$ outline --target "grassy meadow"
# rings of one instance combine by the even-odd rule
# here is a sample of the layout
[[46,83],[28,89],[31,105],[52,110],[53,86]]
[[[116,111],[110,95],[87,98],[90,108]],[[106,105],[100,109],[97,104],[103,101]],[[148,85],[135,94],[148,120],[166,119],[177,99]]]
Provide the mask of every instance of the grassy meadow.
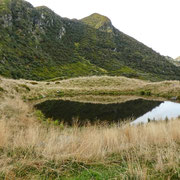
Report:
[[176,96],[179,100],[180,90],[180,83],[176,81],[151,82],[125,78],[126,77],[107,77],[109,76],[97,77],[92,77],[77,78],[59,81],[40,82],[23,80],[16,80],[0,78],[0,179],[75,179],[176,179],[180,179],[180,133],[179,129],[180,123],[180,119],[176,119],[166,122],[161,121],[149,123],[144,125],[132,126],[128,122],[120,124],[107,125],[107,124],[86,125],[82,127],[78,127],[76,123],[71,127],[56,123],[50,119],[46,119],[41,112],[34,109],[33,105],[40,101],[53,98],[68,99],[76,101],[99,103],[103,103],[122,102],[131,99],[135,99],[140,97],[154,99],[169,99]]
[[68,99],[81,101],[86,102],[103,103],[116,102],[120,102],[141,97],[145,98],[156,99],[170,99],[175,96],[177,100],[180,100],[180,81],[167,81],[157,82],[145,81],[136,79],[132,79],[124,77],[97,76],[92,76],[90,77],[85,77],[75,78],[64,80],[57,80],[57,79],[50,81],[39,81],[21,80],[23,79],[17,80],[7,79],[1,78],[0,83],[0,93],[5,92],[4,94],[8,95],[18,94],[23,100],[32,102],[46,99],[55,98]]

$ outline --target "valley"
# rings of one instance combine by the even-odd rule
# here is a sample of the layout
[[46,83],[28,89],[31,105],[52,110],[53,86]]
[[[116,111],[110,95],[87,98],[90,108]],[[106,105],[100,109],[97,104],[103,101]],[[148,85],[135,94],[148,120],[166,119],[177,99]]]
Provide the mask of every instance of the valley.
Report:
[[180,133],[179,129],[180,123],[180,71],[179,58],[175,59],[168,56],[164,56],[149,47],[117,29],[108,17],[95,13],[80,19],[71,19],[62,17],[45,6],[35,7],[25,0],[0,0],[0,179],[55,180],[65,179],[69,180],[102,179],[180,179]]

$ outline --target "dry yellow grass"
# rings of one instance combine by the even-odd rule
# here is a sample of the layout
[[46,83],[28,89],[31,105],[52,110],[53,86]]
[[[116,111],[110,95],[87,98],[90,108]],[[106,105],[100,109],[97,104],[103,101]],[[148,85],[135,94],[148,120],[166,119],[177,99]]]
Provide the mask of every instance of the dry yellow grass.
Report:
[[[147,155],[146,158],[153,158],[150,156],[153,145],[155,152],[158,151],[158,155],[164,156],[164,148],[171,154],[166,154],[166,158],[176,160],[179,146],[175,143],[180,141],[180,133],[179,129],[180,121],[178,120],[171,121],[168,123],[159,123],[155,124],[153,123],[142,126],[137,127],[126,124],[119,127],[93,126],[85,127],[81,129],[76,127],[70,128],[72,129],[66,128],[63,130],[59,130],[58,128],[52,127],[48,129],[37,123],[27,126],[22,123],[16,122],[12,123],[4,121],[3,122],[3,118],[0,123],[1,125],[0,135],[1,137],[1,142],[0,146],[7,148],[25,148],[23,149],[33,148],[38,154],[43,155],[46,159],[66,160],[72,158],[79,161],[89,162],[99,160],[103,160],[106,155],[114,153],[120,153],[126,151],[129,155],[129,150],[134,149],[134,150],[138,149],[137,154],[139,158],[140,153],[141,154]],[[174,149],[171,153],[170,150]],[[135,158],[134,156],[129,158]]]
[[[95,76],[92,77],[83,77],[53,82],[39,82],[27,80],[16,80],[1,78],[0,85],[2,88],[8,92],[4,96],[10,95],[10,96],[18,94],[23,98],[29,100],[40,100],[52,98],[72,98],[78,101],[90,101],[98,103],[107,102],[120,102],[131,99],[135,99],[136,97],[153,98],[167,99],[175,96],[180,98],[180,81],[174,81],[152,82],[134,79],[130,79],[125,77],[115,77],[101,76],[102,77]],[[150,91],[150,97],[149,94],[146,97],[146,92],[149,93]],[[0,96],[2,96],[1,90],[0,92]],[[94,96],[96,98],[90,98]]]
[[[146,170],[148,167],[141,165],[141,159],[143,156],[143,161],[147,162],[152,160],[155,161],[153,168],[157,170],[162,171],[168,167],[175,168],[179,167],[179,151],[180,133],[179,129],[180,125],[180,120],[176,119],[168,122],[151,123],[144,125],[136,126],[132,126],[127,123],[125,124],[110,126],[103,125],[89,126],[81,128],[75,126],[71,128],[65,127],[61,129],[55,126],[47,126],[38,121],[34,115],[31,108],[18,97],[14,99],[7,98],[5,101],[1,102],[0,109],[1,114],[0,125],[0,148],[6,151],[14,152],[13,156],[8,157],[7,153],[1,156],[0,161],[1,166],[0,171],[6,174],[10,174],[16,165],[13,159],[18,157],[18,163],[35,166],[35,164],[40,163],[44,164],[47,161],[51,161],[51,160],[64,162],[70,159],[74,161],[88,163],[97,162],[106,163],[108,155],[112,154],[116,154],[125,158],[128,165],[128,173],[137,175],[143,178],[148,176]],[[26,152],[18,156],[18,148]],[[35,153],[37,157],[36,158],[32,155],[28,155],[29,150],[33,154]],[[136,163],[136,168],[132,165]]]
[[[29,166],[37,169],[48,168],[47,162],[51,161],[55,162],[57,169],[52,170],[62,174],[64,166],[59,165],[58,162],[65,162],[69,160],[77,162],[81,162],[89,164],[93,163],[112,164],[119,162],[120,167],[125,161],[128,167],[126,172],[122,172],[121,177],[128,178],[127,173],[131,176],[139,177],[139,179],[146,179],[150,176],[151,172],[160,172],[163,178],[163,173],[170,169],[173,173],[164,177],[171,177],[176,172],[179,167],[180,159],[179,153],[180,145],[180,133],[179,129],[180,125],[180,120],[178,119],[167,122],[151,123],[145,125],[133,126],[129,125],[129,123],[118,125],[109,126],[105,125],[98,125],[79,128],[77,126],[60,128],[60,127],[43,123],[34,115],[33,107],[22,99],[24,95],[40,93],[46,93],[53,88],[57,89],[62,87],[64,88],[102,88],[101,84],[95,83],[93,87],[90,87],[91,82],[85,83],[85,78],[80,78],[78,83],[73,79],[63,81],[59,84],[46,85],[46,82],[38,82],[38,84],[33,85],[31,81],[2,79],[0,85],[4,90],[1,95],[0,102],[0,175],[3,174],[10,179],[16,179],[15,169],[24,167]],[[161,92],[163,85],[171,90],[175,88],[176,90],[180,88],[179,82],[174,81],[170,82],[152,83]],[[125,78],[109,78],[109,81],[119,83],[117,87],[121,88],[121,81],[124,79],[123,83],[123,88],[130,88],[131,80],[128,83]],[[135,88],[145,86],[153,89],[150,82],[136,80],[133,85]],[[93,81],[105,81],[106,77],[94,77]],[[25,84],[32,90],[30,91],[20,85]],[[108,158],[114,154],[116,158]],[[27,178],[32,179],[27,175],[23,175]],[[109,88],[116,85],[111,84]],[[88,86],[83,87],[83,83]],[[92,81],[90,77],[88,81]],[[19,90],[15,89],[19,86]]]

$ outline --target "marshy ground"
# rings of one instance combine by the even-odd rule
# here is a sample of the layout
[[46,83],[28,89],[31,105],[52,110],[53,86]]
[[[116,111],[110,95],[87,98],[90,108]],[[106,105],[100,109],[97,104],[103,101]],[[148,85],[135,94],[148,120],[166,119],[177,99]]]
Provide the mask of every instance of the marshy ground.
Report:
[[34,104],[49,99],[66,99],[85,102],[102,103],[123,102],[130,99],[135,99],[141,97],[149,99],[170,99],[174,97],[179,100],[180,90],[180,83],[177,81],[151,82],[143,81],[121,77],[97,77],[77,78],[66,80],[51,82],[41,82],[21,80],[14,80],[1,78],[0,83],[0,178],[5,179],[180,179],[180,120],[176,119],[166,122],[161,121],[137,126],[132,126],[127,122],[119,124],[97,124],[93,125],[87,124],[81,127],[76,123],[70,127],[58,122],[55,122],[51,119],[46,119],[42,113],[34,109]]

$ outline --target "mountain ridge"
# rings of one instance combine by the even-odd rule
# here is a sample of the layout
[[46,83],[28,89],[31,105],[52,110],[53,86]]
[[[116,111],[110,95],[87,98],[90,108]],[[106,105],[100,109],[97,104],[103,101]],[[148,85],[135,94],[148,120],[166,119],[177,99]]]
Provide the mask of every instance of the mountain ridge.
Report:
[[94,75],[121,75],[129,77],[133,77],[143,79],[157,80],[172,79],[180,79],[180,69],[171,63],[162,56],[146,46],[142,43],[116,29],[108,18],[96,13],[80,20],[72,20],[67,18],[63,18],[55,13],[47,7],[43,6],[34,8],[30,3],[23,0],[0,0],[0,75],[12,78],[19,78],[39,80],[49,79],[58,77],[63,78]]

